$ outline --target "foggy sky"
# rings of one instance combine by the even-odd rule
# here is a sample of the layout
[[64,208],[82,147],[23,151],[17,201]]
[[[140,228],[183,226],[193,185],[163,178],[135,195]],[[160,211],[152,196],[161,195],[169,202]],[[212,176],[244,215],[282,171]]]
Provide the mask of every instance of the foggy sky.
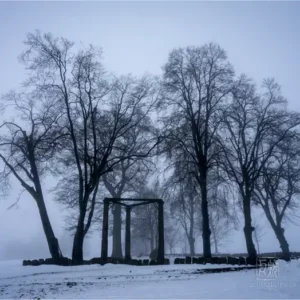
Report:
[[[0,94],[7,93],[10,89],[19,87],[26,74],[23,67],[16,59],[24,48],[23,43],[26,33],[39,29],[43,32],[51,32],[56,36],[63,36],[83,46],[94,44],[103,48],[104,64],[108,70],[119,74],[130,73],[137,75],[147,72],[159,75],[170,51],[177,46],[200,45],[212,41],[219,43],[227,52],[230,60],[238,74],[245,73],[254,79],[259,85],[264,77],[274,77],[281,84],[283,94],[289,101],[291,109],[300,110],[299,96],[300,44],[299,32],[300,28],[300,2],[147,2],[136,2],[0,2]],[[20,190],[18,183],[14,183],[12,193],[8,199],[0,199],[0,259],[11,258],[32,258],[49,256],[36,205],[31,197],[24,192],[16,209],[6,210],[14,202]],[[51,194],[46,193],[47,206],[54,230],[61,243],[65,255],[70,255],[72,241],[62,229],[63,219],[61,208],[51,201]],[[242,227],[221,250],[236,252],[246,251]],[[88,256],[100,256],[100,231],[89,239],[86,246]],[[300,250],[299,228],[290,225],[287,234],[291,250]],[[278,242],[269,229],[261,245],[261,251],[279,250]],[[198,253],[201,249],[201,240],[196,247]]]

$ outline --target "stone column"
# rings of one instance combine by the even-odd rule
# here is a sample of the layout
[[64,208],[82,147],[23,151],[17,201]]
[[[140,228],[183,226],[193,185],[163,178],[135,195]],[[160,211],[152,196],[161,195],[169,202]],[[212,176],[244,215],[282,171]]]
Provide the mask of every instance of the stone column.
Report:
[[130,206],[126,206],[126,223],[125,240],[125,260],[131,260],[131,208]]
[[158,201],[158,236],[158,252],[157,259],[159,264],[164,264],[164,257],[165,253],[164,244],[164,216],[163,205],[164,203],[162,199],[159,203]]
[[102,242],[101,257],[104,261],[107,260],[108,252],[108,225],[109,201],[108,199],[104,199],[103,219],[102,236]]

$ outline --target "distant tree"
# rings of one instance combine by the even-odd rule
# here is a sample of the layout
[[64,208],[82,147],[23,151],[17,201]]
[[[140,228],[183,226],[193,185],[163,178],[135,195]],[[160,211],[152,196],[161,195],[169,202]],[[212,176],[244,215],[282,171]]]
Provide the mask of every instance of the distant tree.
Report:
[[190,255],[193,256],[195,255],[195,241],[197,236],[201,231],[197,227],[197,219],[199,219],[200,203],[201,203],[200,198],[201,198],[195,186],[194,178],[192,176],[188,176],[183,180],[176,181],[171,175],[169,182],[167,183],[169,186],[169,190],[168,194],[167,201],[171,203],[171,213],[173,217],[178,223],[181,227],[184,232],[186,238],[190,249]]
[[[157,248],[158,240],[158,207],[156,203],[151,204],[143,205],[133,208],[132,213],[132,243],[134,244],[136,240],[142,240],[147,246],[146,248],[149,253]],[[156,184],[152,187],[142,186],[139,190],[134,197],[142,199],[158,199],[159,197],[157,192],[158,190],[158,185]]]
[[45,202],[43,190],[43,180],[47,176],[55,151],[61,148],[61,141],[66,136],[65,131],[60,123],[63,116],[63,112],[59,112],[57,102],[34,92],[27,92],[21,93],[11,92],[2,99],[3,108],[7,110],[12,107],[16,118],[3,122],[0,126],[0,157],[3,163],[3,168],[0,174],[1,183],[3,189],[9,189],[9,179],[11,176],[15,177],[24,189],[30,194],[37,204],[44,231],[52,258],[59,259],[62,257],[58,241],[54,233],[48,214]]
[[191,47],[175,49],[170,53],[168,61],[163,68],[164,72],[162,81],[164,93],[161,101],[162,107],[165,107],[164,114],[162,118],[168,141],[167,146],[173,160],[182,161],[186,160],[186,163],[191,164],[194,170],[194,176],[200,191],[201,195],[202,232],[203,246],[203,253],[205,257],[211,257],[211,252],[210,237],[211,233],[209,223],[209,207],[207,190],[209,173],[212,169],[219,151],[217,140],[218,130],[220,123],[221,110],[231,90],[234,72],[227,59],[225,51],[219,46],[213,43],[199,47]]
[[165,227],[165,242],[167,246],[168,250],[168,253],[173,254],[174,252],[175,247],[179,244],[181,239],[181,235],[179,226],[175,222],[167,221],[167,225]]
[[210,216],[211,230],[212,234],[211,237],[211,241],[214,246],[215,253],[218,254],[221,246],[228,242],[228,239],[234,230],[236,230],[236,221],[235,221],[233,216],[228,215],[228,212],[222,210],[221,207],[216,208],[218,209],[212,207]]
[[260,254],[260,242],[261,242],[263,237],[265,234],[264,230],[264,226],[256,220],[255,219],[253,223],[254,231],[254,240],[256,244],[257,248],[258,254]]
[[222,170],[215,169],[211,174],[209,181],[209,197],[210,207],[209,205],[210,213],[211,234],[211,241],[215,249],[215,253],[219,253],[220,246],[224,245],[224,243],[228,241],[228,239],[234,230],[237,230],[239,221],[238,219],[238,215],[235,208],[236,204],[233,200],[234,198],[234,191],[231,187],[231,182],[226,181],[220,171]]

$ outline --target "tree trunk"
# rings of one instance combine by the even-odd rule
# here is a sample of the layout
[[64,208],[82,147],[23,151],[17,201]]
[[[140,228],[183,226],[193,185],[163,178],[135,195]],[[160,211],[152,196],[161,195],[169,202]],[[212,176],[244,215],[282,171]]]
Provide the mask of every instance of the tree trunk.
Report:
[[258,256],[260,254],[259,241],[257,235],[257,233],[255,233],[255,228],[254,231],[254,238],[256,243]]
[[259,256],[260,254],[259,240],[256,232],[256,228],[254,231],[254,237],[257,247],[257,252]]
[[209,223],[211,224],[211,228],[212,236],[213,241],[215,250],[215,254],[216,254],[220,253],[218,251],[218,243],[216,234],[216,230],[214,226],[214,223],[213,222]]
[[113,212],[113,236],[112,257],[117,258],[123,258],[122,251],[122,242],[121,237],[122,225],[122,221],[121,206],[117,204],[116,203]]
[[[43,228],[47,241],[51,257],[57,260],[61,258],[62,258],[62,254],[60,250],[58,240],[55,236],[50,221],[47,211],[44,199],[41,185],[38,170],[35,161],[35,157],[33,151],[29,150],[30,160],[31,171],[33,175],[34,180],[33,180],[36,191],[35,197],[34,197],[38,206],[40,217],[42,222]],[[32,149],[30,144],[28,149]]]
[[210,236],[211,234],[209,224],[208,202],[207,199],[207,188],[206,179],[204,179],[203,181],[202,179],[201,193],[201,197],[202,197],[201,201],[202,217],[202,228],[203,248],[203,255],[206,259],[211,257],[211,251]]
[[52,258],[56,259],[57,260],[61,258],[62,258],[62,254],[60,250],[58,241],[54,234],[49,218],[43,197],[42,196],[36,201],[38,206],[40,217],[42,222],[43,228],[47,241],[49,250]]
[[256,258],[257,254],[253,240],[252,233],[254,229],[252,226],[251,213],[251,201],[250,195],[246,195],[243,200],[243,204],[244,222],[244,233],[245,237],[248,256],[252,258]]
[[193,237],[189,237],[188,241],[189,241],[190,250],[190,254],[191,256],[195,256],[195,239]]
[[289,249],[289,245],[286,239],[284,234],[284,230],[281,226],[281,222],[280,219],[279,214],[275,212],[276,216],[276,224],[270,211],[270,210],[269,206],[265,205],[262,205],[262,207],[271,226],[279,242],[283,257],[286,261],[289,261],[291,258],[290,250]]
[[80,211],[80,216],[79,216],[77,225],[76,230],[76,232],[74,236],[72,254],[72,260],[77,261],[82,261],[83,259],[83,253],[84,233],[84,216]]
[[284,230],[280,225],[275,228],[274,229],[276,236],[280,244],[280,246],[282,250],[283,257],[286,261],[290,261],[291,257],[289,247],[289,245],[285,237],[284,232]]
[[216,254],[220,253],[218,251],[218,244],[214,228],[212,226],[212,234],[215,251],[215,255]]
[[215,245],[215,254],[219,254],[218,248],[218,244],[215,242],[214,247]]

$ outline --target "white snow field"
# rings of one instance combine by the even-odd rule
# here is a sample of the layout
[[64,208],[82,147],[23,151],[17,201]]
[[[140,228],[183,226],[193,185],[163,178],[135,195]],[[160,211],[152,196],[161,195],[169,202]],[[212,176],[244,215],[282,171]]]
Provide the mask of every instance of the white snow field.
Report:
[[15,298],[25,298],[35,299],[39,298],[90,299],[183,299],[227,298],[244,299],[291,299],[300,298],[300,261],[295,260],[289,263],[281,261],[274,267],[259,270],[246,270],[234,272],[207,274],[197,274],[197,269],[227,267],[229,265],[177,265],[155,266],[139,266],[117,265],[108,264],[104,266],[97,265],[68,267],[52,266],[23,267],[21,261],[0,261],[0,299]]

